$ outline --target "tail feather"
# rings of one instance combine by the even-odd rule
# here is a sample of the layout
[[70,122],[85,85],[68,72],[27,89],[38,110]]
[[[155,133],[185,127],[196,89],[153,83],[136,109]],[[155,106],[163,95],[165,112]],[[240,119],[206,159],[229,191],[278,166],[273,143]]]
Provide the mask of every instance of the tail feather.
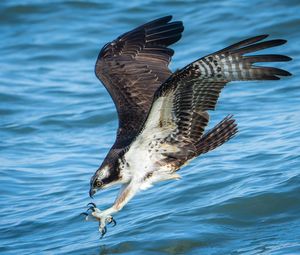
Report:
[[232,115],[230,115],[226,117],[218,124],[211,130],[208,132],[202,137],[197,145],[198,154],[202,154],[212,150],[218,147],[230,139],[238,132],[237,125],[234,119],[232,119]]

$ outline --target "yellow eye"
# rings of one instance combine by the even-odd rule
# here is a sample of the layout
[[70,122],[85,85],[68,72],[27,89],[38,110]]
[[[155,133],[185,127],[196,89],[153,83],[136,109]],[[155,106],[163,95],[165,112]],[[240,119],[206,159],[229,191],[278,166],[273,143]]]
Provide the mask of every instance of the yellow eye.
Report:
[[100,180],[96,180],[96,185],[97,187],[101,187],[103,184],[104,183]]

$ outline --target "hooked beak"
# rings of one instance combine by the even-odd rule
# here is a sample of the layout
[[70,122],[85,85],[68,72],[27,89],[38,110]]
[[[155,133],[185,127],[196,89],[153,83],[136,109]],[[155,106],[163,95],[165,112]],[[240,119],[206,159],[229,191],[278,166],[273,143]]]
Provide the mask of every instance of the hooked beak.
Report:
[[93,196],[97,191],[98,190],[91,187],[89,191],[89,195],[92,199],[93,197]]

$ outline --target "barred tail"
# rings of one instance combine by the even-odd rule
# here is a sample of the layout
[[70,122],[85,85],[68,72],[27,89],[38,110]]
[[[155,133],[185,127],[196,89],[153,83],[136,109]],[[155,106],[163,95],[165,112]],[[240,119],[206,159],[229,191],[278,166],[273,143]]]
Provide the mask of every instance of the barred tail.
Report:
[[202,137],[197,145],[197,150],[198,155],[203,154],[216,148],[224,143],[230,139],[238,132],[237,125],[234,119],[232,119],[232,115],[230,115],[226,117],[218,124],[211,130],[208,132]]

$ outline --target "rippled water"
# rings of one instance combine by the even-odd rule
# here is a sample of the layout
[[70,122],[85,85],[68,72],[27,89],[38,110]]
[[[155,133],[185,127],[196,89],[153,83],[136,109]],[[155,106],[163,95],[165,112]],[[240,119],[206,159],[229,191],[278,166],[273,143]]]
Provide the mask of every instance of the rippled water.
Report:
[[[278,1],[126,1],[28,1],[17,0],[0,2],[0,129],[0,174],[0,254],[289,254],[300,254],[300,148],[300,80],[299,75],[300,4],[298,0]],[[212,125],[230,113],[235,115],[240,131],[237,137],[222,147],[195,160],[181,171],[183,179],[179,181],[162,183],[138,195],[115,217],[118,223],[117,227],[109,229],[106,237],[100,241],[96,223],[86,223],[79,215],[91,200],[88,196],[89,179],[101,162],[114,140],[117,118],[113,103],[106,91],[94,76],[94,63],[99,50],[103,44],[130,29],[152,19],[172,13],[177,20],[183,20],[186,28],[182,39],[174,47],[176,53],[172,66],[173,70],[183,66],[199,57],[217,50],[239,40],[255,35],[269,33],[274,38],[289,39],[288,44],[267,52],[287,54],[295,59],[291,62],[277,64],[293,73],[293,77],[274,82],[253,82],[232,84],[226,88],[218,104],[218,110],[212,114]],[[99,193],[95,199],[100,208],[107,208],[113,201],[117,192],[117,187]]]

